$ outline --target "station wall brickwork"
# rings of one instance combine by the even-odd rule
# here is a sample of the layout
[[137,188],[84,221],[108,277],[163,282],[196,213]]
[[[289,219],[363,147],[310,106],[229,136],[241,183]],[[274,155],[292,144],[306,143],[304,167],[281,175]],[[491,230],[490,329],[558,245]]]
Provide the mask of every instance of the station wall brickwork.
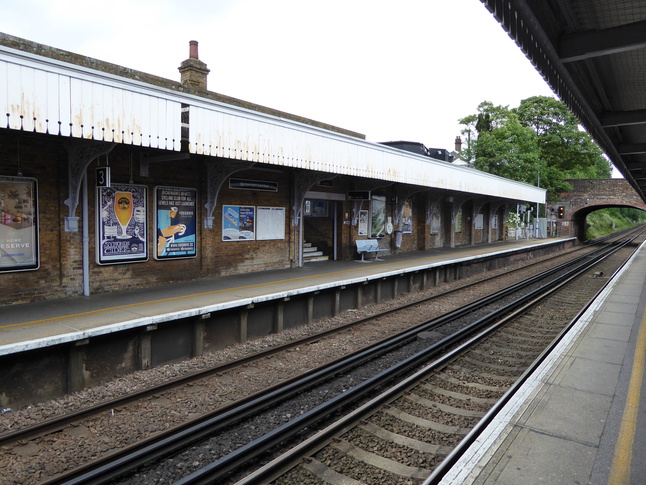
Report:
[[[219,192],[212,230],[203,228],[207,190],[206,164],[198,157],[178,162],[164,162],[151,164],[148,177],[139,176],[139,163],[131,164],[131,159],[139,160],[139,155],[126,146],[117,146],[109,155],[112,184],[132,183],[146,186],[148,191],[147,220],[149,258],[146,262],[99,265],[96,261],[96,213],[95,162],[91,163],[88,170],[89,270],[90,290],[92,294],[182,282],[208,276],[212,277],[288,267],[293,263],[296,255],[290,252],[296,234],[291,225],[290,193],[291,189],[289,172],[249,170],[235,174],[242,178],[275,182],[280,190],[275,192],[229,189],[226,183]],[[83,291],[82,229],[83,221],[80,216],[78,232],[64,232],[63,221],[69,210],[64,202],[68,197],[68,154],[62,140],[50,137],[22,135],[0,130],[0,175],[13,177],[20,171],[23,177],[32,177],[38,180],[39,239],[40,267],[36,270],[0,273],[0,305],[82,295]],[[197,258],[158,261],[152,257],[156,243],[154,221],[154,190],[157,185],[195,188],[198,192],[197,215]],[[285,236],[283,240],[255,241],[222,241],[222,205],[236,205],[284,207],[286,211]],[[75,215],[82,216],[80,203]],[[105,157],[99,157],[102,166],[106,164]]]
[[552,204],[553,208],[563,204],[567,210],[574,212],[584,207],[597,206],[609,206],[614,204],[622,206],[631,206],[646,210],[646,204],[643,202],[634,189],[624,178],[620,179],[590,179],[568,180],[568,183],[572,185],[572,190],[565,193],[559,194],[559,200]]
[[[295,170],[278,167],[254,167],[235,173],[236,178],[274,182],[278,188],[277,192],[233,189],[225,182],[219,191],[212,229],[204,228],[208,190],[207,163],[219,163],[217,158],[194,156],[187,160],[150,163],[147,176],[140,174],[139,157],[168,153],[139,147],[118,145],[106,156],[101,156],[87,168],[88,188],[89,276],[90,294],[132,290],[204,278],[246,273],[297,266],[299,259],[299,228],[292,225]],[[40,268],[32,271],[0,272],[0,305],[79,296],[83,295],[83,221],[80,204],[75,213],[79,218],[79,232],[65,232],[63,221],[69,210],[65,202],[68,197],[68,140],[53,136],[32,134],[0,129],[0,175],[34,177],[38,182]],[[148,260],[144,262],[101,265],[96,263],[96,205],[95,168],[109,164],[113,184],[128,184],[145,185],[148,191],[147,218]],[[152,256],[156,246],[154,210],[155,186],[171,186],[197,189],[197,258],[158,261]],[[222,209],[223,205],[236,205],[281,207],[285,209],[285,233],[283,240],[222,241]],[[410,196],[413,213],[413,228],[411,234],[402,234],[402,245],[396,248],[396,231],[380,239],[379,246],[393,253],[428,249],[451,245],[450,218],[453,205],[445,200],[438,205],[442,217],[441,234],[431,234],[427,214],[429,190]],[[354,201],[339,200],[336,204],[337,228],[337,258],[344,260],[357,259],[356,240],[367,237],[358,235],[358,225],[352,224]],[[356,181],[351,177],[337,177],[332,187],[312,186],[311,191],[344,194],[356,188]],[[397,191],[395,185],[372,190],[373,195],[382,195],[386,200],[386,214],[395,225]],[[463,212],[463,232],[452,239],[455,245],[471,244],[467,227],[467,212]],[[324,230],[331,242],[333,238],[333,225],[327,224]],[[475,235],[478,243],[486,241],[486,234],[479,230]],[[370,205],[367,200],[362,206],[366,210]]]

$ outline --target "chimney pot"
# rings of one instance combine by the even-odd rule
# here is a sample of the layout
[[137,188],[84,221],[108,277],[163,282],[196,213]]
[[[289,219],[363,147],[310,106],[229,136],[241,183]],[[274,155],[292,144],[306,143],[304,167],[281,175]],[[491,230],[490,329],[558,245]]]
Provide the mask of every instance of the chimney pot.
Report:
[[189,58],[194,59],[199,59],[198,52],[198,42],[192,39],[189,43]]

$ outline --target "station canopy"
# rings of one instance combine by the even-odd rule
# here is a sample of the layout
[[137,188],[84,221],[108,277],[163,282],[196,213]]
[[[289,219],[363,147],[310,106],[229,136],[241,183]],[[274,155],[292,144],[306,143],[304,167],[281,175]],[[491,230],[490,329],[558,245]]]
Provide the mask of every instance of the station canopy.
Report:
[[642,199],[646,201],[646,0],[481,0],[534,65],[561,100],[568,106],[622,174],[637,191]]

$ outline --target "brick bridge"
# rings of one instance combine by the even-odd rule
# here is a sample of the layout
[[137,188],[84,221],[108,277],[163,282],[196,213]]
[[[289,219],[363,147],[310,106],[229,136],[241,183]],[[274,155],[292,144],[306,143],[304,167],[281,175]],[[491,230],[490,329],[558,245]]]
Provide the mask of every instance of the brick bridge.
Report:
[[[576,236],[581,240],[585,240],[585,218],[589,213],[603,208],[620,207],[637,208],[646,211],[646,204],[625,179],[572,179],[567,181],[573,186],[572,191],[560,194],[559,201],[549,202],[547,206],[548,220],[552,219],[552,223],[557,235],[562,236]],[[564,219],[558,219],[558,210],[559,206],[564,207]],[[551,210],[554,217],[549,216]]]

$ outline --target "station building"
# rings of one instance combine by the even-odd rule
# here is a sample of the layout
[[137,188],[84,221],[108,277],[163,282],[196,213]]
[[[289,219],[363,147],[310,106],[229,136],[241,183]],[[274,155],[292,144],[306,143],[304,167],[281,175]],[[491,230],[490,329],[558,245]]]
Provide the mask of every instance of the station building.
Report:
[[0,33],[0,305],[137,289],[203,278],[301,266],[323,260],[360,260],[356,241],[375,240],[383,254],[490,243],[504,239],[504,220],[520,204],[545,204],[545,190],[432,157],[434,150],[402,151],[405,142],[381,144],[367,141],[361,134],[209,91],[207,85],[208,67],[199,59],[196,41],[189,44],[189,57],[180,65],[180,83]]

